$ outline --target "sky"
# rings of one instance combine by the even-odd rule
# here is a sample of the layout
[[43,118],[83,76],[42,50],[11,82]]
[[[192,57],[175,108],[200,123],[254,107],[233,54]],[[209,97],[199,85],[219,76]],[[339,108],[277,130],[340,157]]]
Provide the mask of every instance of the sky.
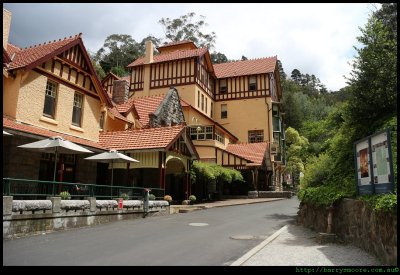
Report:
[[25,47],[81,33],[85,47],[91,52],[95,52],[102,47],[107,36],[114,34],[128,34],[139,43],[150,34],[156,37],[165,38],[163,26],[157,22],[162,18],[174,19],[194,11],[198,20],[202,14],[208,26],[203,29],[204,33],[216,32],[215,50],[225,54],[228,59],[241,59],[242,54],[249,59],[276,56],[281,60],[285,73],[290,77],[292,70],[297,69],[304,74],[314,74],[331,91],[336,91],[346,86],[345,76],[349,77],[351,70],[350,63],[356,55],[355,47],[362,47],[355,38],[361,35],[360,27],[364,27],[370,14],[380,5],[364,3],[298,4],[242,3],[217,4],[211,3],[128,3],[106,4],[96,3],[3,3],[3,7],[12,12],[11,30],[9,42],[21,47]]

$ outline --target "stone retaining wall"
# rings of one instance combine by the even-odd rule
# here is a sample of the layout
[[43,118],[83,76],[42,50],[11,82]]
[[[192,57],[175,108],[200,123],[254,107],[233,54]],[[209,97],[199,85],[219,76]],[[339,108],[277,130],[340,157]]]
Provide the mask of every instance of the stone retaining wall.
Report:
[[[362,201],[351,199],[344,199],[337,203],[334,207],[332,226],[332,233],[334,233],[342,240],[347,243],[351,243],[378,257],[384,264],[393,265],[397,265],[397,215],[393,214],[375,212]],[[327,216],[328,212],[325,207],[317,207],[311,204],[301,202],[298,214],[298,222],[304,226],[320,232],[326,232],[327,226]]]
[[291,198],[294,194],[294,192],[290,191],[249,191],[248,194],[248,198]]
[[[142,218],[144,213],[143,206],[141,201],[124,201],[123,209],[118,209],[118,205],[116,201],[109,200],[98,200],[97,203],[95,198],[87,198],[87,200],[62,200],[58,197],[50,198],[49,200],[35,201],[34,200],[28,201],[14,200],[9,196],[3,197],[3,239],[8,239],[12,238],[45,233],[46,232],[58,231],[73,228],[91,226],[120,220]],[[146,216],[151,216],[168,215],[170,212],[168,202],[162,201],[149,201],[150,210]]]

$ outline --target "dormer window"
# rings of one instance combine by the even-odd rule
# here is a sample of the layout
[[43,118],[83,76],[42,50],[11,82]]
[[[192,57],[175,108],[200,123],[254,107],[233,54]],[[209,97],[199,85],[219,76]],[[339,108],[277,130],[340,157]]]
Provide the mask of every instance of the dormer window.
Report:
[[257,81],[256,76],[250,76],[249,79],[249,91],[253,91],[257,90]]
[[222,93],[226,93],[227,91],[227,80],[225,79],[221,79],[219,82],[219,92]]

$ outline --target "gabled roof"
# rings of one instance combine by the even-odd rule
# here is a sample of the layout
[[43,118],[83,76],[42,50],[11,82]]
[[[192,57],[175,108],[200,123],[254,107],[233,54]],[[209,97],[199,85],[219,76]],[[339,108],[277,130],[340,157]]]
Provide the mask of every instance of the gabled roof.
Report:
[[222,78],[238,76],[259,74],[266,73],[270,73],[274,72],[277,62],[277,56],[269,57],[257,59],[232,62],[218,64],[214,64],[215,74],[217,78]]
[[148,96],[140,98],[135,98],[134,101],[134,105],[136,109],[139,116],[139,120],[143,126],[144,127],[149,127],[149,114],[154,113],[160,105],[163,100],[165,96],[166,95],[157,95],[153,96]]
[[60,136],[69,141],[83,145],[91,147],[106,150],[99,143],[89,140],[57,132],[49,130],[35,126],[18,122],[12,119],[3,116],[3,128],[5,128],[23,132],[41,136],[45,137]]
[[116,118],[126,122],[129,123],[133,124],[134,122],[129,120],[121,114],[120,113],[117,109],[115,105],[114,107],[110,108],[108,108],[108,111]]
[[15,52],[15,56],[11,56],[12,62],[8,64],[10,65],[10,70],[17,69],[21,68],[32,69],[37,66],[59,54],[69,49],[74,46],[79,44],[82,50],[83,55],[92,77],[94,85],[97,86],[97,90],[99,90],[99,96],[109,105],[107,106],[112,106],[112,103],[106,92],[103,88],[85,48],[81,37],[82,33],[66,38],[43,43],[44,44],[35,45],[32,47],[21,49],[13,45],[9,44],[8,45],[10,52],[7,48],[8,53]]
[[12,57],[14,53],[19,52],[17,51],[21,51],[22,50],[18,47],[10,43],[8,43],[6,50],[10,57]]
[[184,129],[184,125],[175,125],[177,126],[166,127],[150,128],[135,130],[118,131],[106,132],[100,133],[99,142],[103,147],[111,149],[120,150],[130,150],[153,149],[166,149]]
[[252,162],[257,165],[262,165],[264,158],[265,155],[268,148],[268,143],[264,142],[259,142],[261,143],[248,143],[232,144],[228,144],[226,151],[235,154],[248,160]]
[[7,64],[11,62],[11,59],[7,52],[4,48],[3,46],[3,67]]
[[129,84],[130,80],[130,76],[128,75],[129,76],[120,77],[111,72],[109,72],[103,79],[101,82],[103,85],[104,83],[107,79],[112,77],[113,78],[119,80],[124,80],[128,82]]
[[[203,55],[207,52],[208,52],[207,48],[198,48],[200,49],[186,50],[179,50],[163,54],[155,55],[154,57],[154,61],[151,63],[158,63],[162,62],[188,58],[193,57],[198,57]],[[143,65],[144,63],[144,56],[137,59],[133,62],[126,67],[131,67]]]
[[15,69],[25,67],[29,67],[29,65],[39,62],[39,64],[44,62],[54,56],[66,50],[65,46],[66,47],[70,47],[78,44],[81,34],[80,34],[67,38],[56,40],[41,44],[32,46],[15,51],[16,54],[10,65],[10,69]]

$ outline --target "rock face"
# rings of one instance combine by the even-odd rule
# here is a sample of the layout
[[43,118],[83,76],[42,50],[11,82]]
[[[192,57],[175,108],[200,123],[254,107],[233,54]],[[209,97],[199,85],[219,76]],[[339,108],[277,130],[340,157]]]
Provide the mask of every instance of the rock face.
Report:
[[[397,215],[390,213],[375,212],[362,201],[351,199],[344,199],[337,203],[334,207],[332,227],[332,233],[336,233],[339,238],[348,243],[351,243],[377,256],[383,263],[391,265],[397,265]],[[315,230],[319,232],[326,232],[327,226],[327,218],[328,212],[325,207],[319,207],[306,203],[301,202],[298,214],[298,222],[304,226]]]

